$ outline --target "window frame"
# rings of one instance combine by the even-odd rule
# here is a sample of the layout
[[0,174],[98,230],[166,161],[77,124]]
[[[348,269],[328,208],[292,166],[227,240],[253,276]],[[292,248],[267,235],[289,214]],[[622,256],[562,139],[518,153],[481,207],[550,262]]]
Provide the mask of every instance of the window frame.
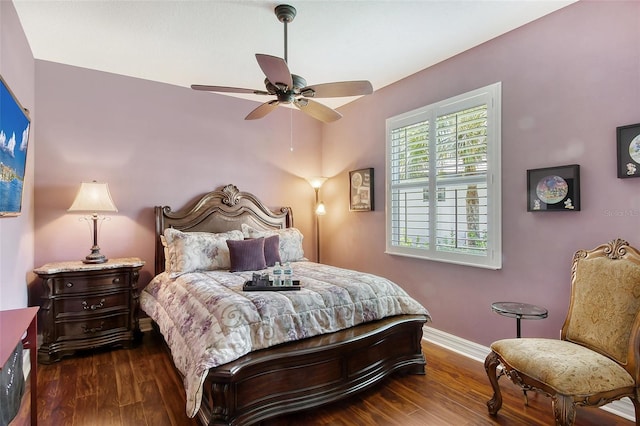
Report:
[[[502,269],[502,222],[501,167],[501,81],[493,84],[419,108],[386,119],[386,143],[385,166],[386,188],[385,213],[386,239],[385,253],[389,254],[491,269]],[[393,220],[392,213],[393,193],[394,189],[402,187],[402,184],[392,185],[392,130],[407,127],[428,120],[429,130],[428,143],[429,153],[434,153],[437,134],[435,130],[438,117],[472,108],[483,104],[487,104],[487,170],[486,174],[487,196],[487,242],[486,255],[478,255],[450,252],[438,250],[435,243],[437,237],[435,224],[427,220],[428,227],[429,243],[427,248],[410,247],[392,244]],[[436,155],[429,155],[429,193],[438,194],[442,187],[436,187],[436,183],[442,183],[436,176]],[[451,179],[451,183],[444,187],[448,191],[450,187],[470,180],[457,177]],[[429,204],[429,217],[433,217],[437,206]]]

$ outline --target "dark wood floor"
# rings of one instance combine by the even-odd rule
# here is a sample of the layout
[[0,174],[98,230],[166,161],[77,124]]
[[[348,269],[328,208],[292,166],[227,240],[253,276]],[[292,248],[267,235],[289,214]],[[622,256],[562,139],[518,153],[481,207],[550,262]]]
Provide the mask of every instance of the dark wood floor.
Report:
[[[117,425],[131,426],[197,425],[196,421],[186,417],[183,387],[170,358],[163,347],[161,338],[152,332],[147,332],[141,345],[135,349],[106,351],[65,359],[53,365],[40,365],[38,372],[38,423],[43,426],[72,426]],[[486,402],[491,396],[491,389],[481,363],[425,342],[423,346],[428,363],[426,376],[391,377],[381,384],[355,397],[323,408],[266,421],[263,426],[312,425],[377,425],[381,426],[442,425],[552,425],[550,399],[529,392],[530,406],[524,406],[521,392],[507,380],[502,379],[504,405],[496,418],[487,415]],[[579,407],[576,426],[630,426],[634,423],[598,409]],[[19,416],[12,422],[11,426],[29,425],[29,398],[26,394]]]

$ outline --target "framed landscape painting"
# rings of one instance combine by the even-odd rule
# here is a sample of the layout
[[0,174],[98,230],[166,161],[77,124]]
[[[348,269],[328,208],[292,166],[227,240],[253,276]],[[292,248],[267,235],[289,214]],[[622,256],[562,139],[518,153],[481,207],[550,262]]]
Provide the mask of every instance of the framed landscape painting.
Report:
[[0,208],[0,216],[15,216],[21,213],[23,186],[24,182],[30,122],[27,111],[22,107],[7,85],[4,79],[0,76]]

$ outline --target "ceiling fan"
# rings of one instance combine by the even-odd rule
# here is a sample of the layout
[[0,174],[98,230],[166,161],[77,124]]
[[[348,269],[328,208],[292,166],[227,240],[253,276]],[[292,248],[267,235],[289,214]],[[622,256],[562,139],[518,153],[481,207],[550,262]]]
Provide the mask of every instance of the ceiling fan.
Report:
[[365,80],[327,83],[307,86],[306,80],[300,76],[291,73],[287,65],[288,55],[287,25],[296,17],[296,9],[292,6],[283,4],[276,7],[274,11],[279,21],[284,24],[284,59],[266,54],[255,54],[256,58],[259,65],[266,77],[264,81],[266,90],[259,90],[220,86],[202,85],[191,85],[191,89],[204,91],[253,94],[260,95],[273,95],[277,98],[260,105],[246,116],[245,120],[261,119],[282,104],[288,104],[292,103],[303,112],[314,118],[327,123],[340,119],[343,115],[333,109],[308,98],[322,98],[355,96],[372,94],[373,90],[371,83]]

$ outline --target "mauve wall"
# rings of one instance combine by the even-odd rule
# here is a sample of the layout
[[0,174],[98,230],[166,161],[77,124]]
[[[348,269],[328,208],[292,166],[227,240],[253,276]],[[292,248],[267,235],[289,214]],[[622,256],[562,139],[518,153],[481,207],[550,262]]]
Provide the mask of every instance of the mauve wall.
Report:
[[[557,337],[565,316],[569,298],[570,262],[576,249],[590,248],[616,237],[624,238],[640,248],[640,179],[616,179],[616,126],[640,123],[640,1],[602,2],[581,1],[383,89],[344,108],[345,119],[323,128],[323,173],[331,178],[322,189],[322,197],[327,205],[328,215],[322,218],[321,249],[323,262],[374,272],[394,279],[425,305],[433,315],[433,327],[485,345],[498,338],[515,336],[515,321],[490,312],[490,304],[498,299],[536,303],[549,309],[549,319],[523,322],[523,336]],[[385,242],[385,118],[499,81],[502,82],[503,269],[496,271],[413,259],[384,254]],[[555,212],[529,214],[526,210],[526,169],[580,163],[582,211],[573,213]],[[374,166],[376,211],[371,213],[349,213],[348,208],[348,170]]]
[[303,178],[320,173],[320,124],[298,112],[293,112],[293,153],[290,149],[290,130],[291,110],[284,108],[276,110],[266,119],[246,122],[242,118],[259,103],[201,92],[181,87],[36,60],[36,99],[39,110],[39,144],[36,151],[35,197],[36,203],[35,227],[36,233],[35,263],[39,266],[47,262],[80,259],[87,255],[91,246],[90,228],[78,219],[80,215],[67,213],[81,182],[95,180],[108,183],[118,212],[100,226],[99,246],[107,257],[137,256],[147,261],[139,282],[144,285],[152,278],[154,254],[154,228],[153,205],[167,205],[177,210],[196,197],[231,182],[241,190],[255,193],[273,209],[284,205],[293,207],[295,226],[308,236],[303,247],[310,258],[315,252],[312,218],[314,191]]
[[27,290],[28,273],[34,268],[34,155],[36,134],[34,84],[34,59],[12,2],[0,1],[0,74],[24,108],[28,108],[32,120],[23,187],[22,212],[20,216],[0,218],[0,310],[21,308],[28,305]]

